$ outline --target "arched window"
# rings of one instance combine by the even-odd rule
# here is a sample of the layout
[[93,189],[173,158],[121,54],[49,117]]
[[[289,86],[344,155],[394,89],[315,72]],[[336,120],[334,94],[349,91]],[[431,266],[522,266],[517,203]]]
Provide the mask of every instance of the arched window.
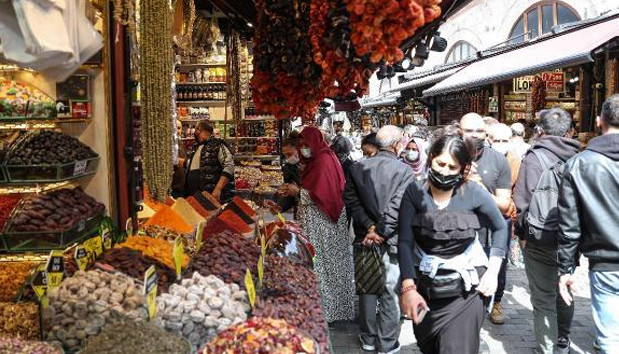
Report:
[[510,44],[521,43],[526,40],[534,38],[540,35],[551,31],[552,27],[562,24],[578,21],[581,19],[576,12],[567,5],[559,1],[544,1],[529,8],[516,22],[508,38]]
[[468,42],[464,41],[457,41],[451,48],[448,53],[446,57],[445,63],[449,63],[458,62],[465,59],[475,56],[477,49]]

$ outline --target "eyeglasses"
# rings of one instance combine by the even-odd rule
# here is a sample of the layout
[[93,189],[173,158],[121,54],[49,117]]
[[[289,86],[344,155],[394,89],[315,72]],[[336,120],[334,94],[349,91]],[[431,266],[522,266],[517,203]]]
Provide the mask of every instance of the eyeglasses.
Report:
[[506,139],[507,140],[492,140],[492,143],[509,143],[510,141]]
[[485,129],[462,129],[465,134],[484,134],[486,133]]

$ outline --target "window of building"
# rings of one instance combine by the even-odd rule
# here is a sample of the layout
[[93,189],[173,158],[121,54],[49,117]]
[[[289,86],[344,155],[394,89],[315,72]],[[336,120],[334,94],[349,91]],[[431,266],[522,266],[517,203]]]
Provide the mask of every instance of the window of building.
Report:
[[448,63],[458,62],[465,59],[475,56],[477,49],[469,43],[465,41],[458,41],[452,46],[447,55],[445,62]]
[[509,36],[509,44],[521,43],[526,40],[538,37],[539,35],[550,32],[553,27],[562,24],[579,21],[580,19],[577,13],[567,5],[558,1],[544,1],[533,6],[523,13],[523,14],[516,22]]

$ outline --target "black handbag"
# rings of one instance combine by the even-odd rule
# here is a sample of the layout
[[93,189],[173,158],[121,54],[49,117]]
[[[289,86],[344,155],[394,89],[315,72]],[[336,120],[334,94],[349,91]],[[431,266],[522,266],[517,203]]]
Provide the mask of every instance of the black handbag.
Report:
[[383,293],[385,286],[385,272],[381,258],[380,248],[375,245],[374,246],[368,247],[360,246],[355,254],[354,260],[356,292],[360,295],[380,295]]
[[427,300],[452,298],[460,296],[465,292],[463,279],[459,273],[454,271],[445,271],[439,270],[439,272],[432,278],[418,271],[417,287],[420,294]]

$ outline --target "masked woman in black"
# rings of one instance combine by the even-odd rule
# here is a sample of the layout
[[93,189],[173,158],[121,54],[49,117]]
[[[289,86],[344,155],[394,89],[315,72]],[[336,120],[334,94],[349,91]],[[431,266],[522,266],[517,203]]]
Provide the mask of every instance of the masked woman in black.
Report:
[[[498,273],[504,256],[507,237],[507,226],[498,208],[489,193],[475,182],[467,182],[464,177],[472,161],[474,146],[459,135],[444,135],[437,140],[430,149],[428,164],[428,180],[415,182],[407,188],[401,203],[399,221],[399,256],[402,282],[401,295],[402,314],[413,320],[414,330],[418,345],[423,353],[451,353],[466,354],[478,353],[480,331],[485,315],[485,305],[496,290]],[[479,217],[489,220],[493,234],[492,246],[489,260],[477,238],[476,232],[480,227]]]

